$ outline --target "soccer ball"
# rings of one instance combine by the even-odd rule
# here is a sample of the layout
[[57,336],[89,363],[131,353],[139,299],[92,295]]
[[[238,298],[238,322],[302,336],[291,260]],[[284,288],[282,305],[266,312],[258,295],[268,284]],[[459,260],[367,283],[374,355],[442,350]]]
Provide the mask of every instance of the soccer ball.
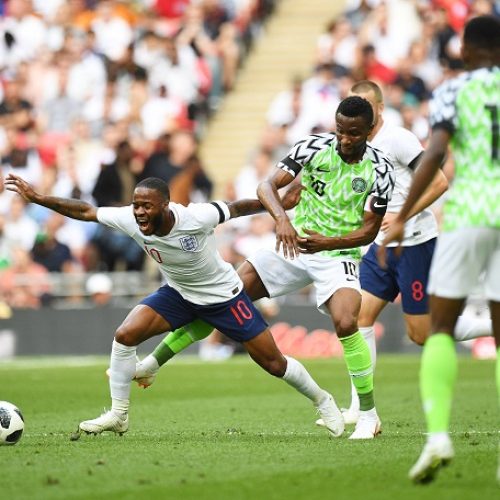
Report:
[[4,401],[0,401],[0,445],[12,445],[17,443],[21,438],[24,428],[24,419],[19,409],[11,403]]

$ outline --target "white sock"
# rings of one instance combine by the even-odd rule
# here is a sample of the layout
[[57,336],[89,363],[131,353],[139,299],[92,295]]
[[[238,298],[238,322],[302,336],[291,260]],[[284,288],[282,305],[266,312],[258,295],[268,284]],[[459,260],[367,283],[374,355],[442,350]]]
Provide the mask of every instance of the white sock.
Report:
[[427,442],[432,445],[439,446],[443,444],[447,443],[450,441],[450,437],[448,433],[448,432],[443,431],[441,432],[429,433],[427,437]]
[[293,358],[288,356],[285,356],[287,363],[286,371],[283,378],[286,382],[308,398],[316,405],[320,404],[323,401],[330,395],[327,392],[320,388],[310,375],[304,366],[300,362]]
[[[366,341],[369,348],[373,366],[373,370],[375,370],[376,360],[376,341],[375,336],[374,329],[373,325],[368,327],[359,327],[359,330]],[[354,412],[358,412],[360,407],[359,398],[356,389],[354,385],[351,380],[351,404],[349,409]]]
[[151,373],[156,373],[159,369],[160,367],[156,358],[151,354],[147,355],[142,361],[140,361],[141,368],[144,372]]
[[109,381],[112,403],[112,410],[116,413],[125,415],[128,411],[129,406],[130,388],[132,379],[135,373],[136,357],[136,346],[126,346],[115,341],[113,341],[110,365],[110,383]]
[[460,315],[455,327],[454,334],[455,340],[460,341],[464,341],[482,337],[491,336],[493,330],[491,318],[485,318],[466,315]]

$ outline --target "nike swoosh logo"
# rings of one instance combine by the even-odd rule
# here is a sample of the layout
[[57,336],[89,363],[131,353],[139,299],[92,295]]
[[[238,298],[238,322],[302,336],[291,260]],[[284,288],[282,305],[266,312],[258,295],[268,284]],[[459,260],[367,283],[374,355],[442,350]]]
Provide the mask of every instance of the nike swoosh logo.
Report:
[[346,278],[346,281],[356,281],[356,278]]
[[323,169],[318,167],[318,168],[315,169],[320,172],[325,172],[325,173],[329,172],[329,169]]
[[376,201],[374,204],[375,209],[376,208],[383,208],[387,206],[384,204],[378,204]]

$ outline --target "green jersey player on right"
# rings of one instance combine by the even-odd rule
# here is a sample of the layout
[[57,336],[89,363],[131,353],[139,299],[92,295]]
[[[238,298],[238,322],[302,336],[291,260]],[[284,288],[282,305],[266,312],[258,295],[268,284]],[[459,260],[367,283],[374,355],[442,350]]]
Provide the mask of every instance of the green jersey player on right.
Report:
[[[404,233],[404,221],[411,208],[433,178],[450,146],[454,157],[455,175],[450,194],[445,203],[442,229],[432,261],[428,290],[430,295],[431,335],[425,343],[420,372],[420,386],[428,433],[427,442],[418,460],[409,473],[411,479],[419,484],[431,481],[441,466],[449,462],[454,454],[448,431],[453,390],[457,373],[457,363],[453,334],[457,320],[467,296],[476,284],[480,274],[485,272],[485,293],[489,300],[497,351],[496,385],[500,396],[500,131],[500,19],[492,16],[479,16],[466,23],[463,37],[462,58],[468,71],[438,87],[430,104],[431,139],[404,205],[386,236],[380,251],[380,260],[384,262],[384,245],[392,241],[402,241]],[[497,477],[500,482],[500,466]]]

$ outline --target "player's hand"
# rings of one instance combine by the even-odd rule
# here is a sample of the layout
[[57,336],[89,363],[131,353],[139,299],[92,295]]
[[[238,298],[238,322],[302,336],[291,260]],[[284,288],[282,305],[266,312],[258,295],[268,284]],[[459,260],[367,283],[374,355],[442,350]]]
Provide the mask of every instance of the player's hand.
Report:
[[281,199],[282,206],[285,210],[289,210],[295,207],[299,202],[301,197],[301,193],[304,188],[304,186],[299,183],[294,185],[289,189],[288,189]]
[[[397,217],[391,224],[385,235],[384,239],[377,252],[377,256],[379,263],[385,269],[387,265],[386,250],[387,245],[392,242],[398,242],[400,245],[404,238],[404,221],[402,221]],[[399,245],[399,251],[402,249]]]
[[329,246],[330,238],[324,236],[312,230],[305,229],[302,231],[309,236],[303,238],[299,237],[298,242],[301,253],[305,253],[310,254],[325,250],[331,249]]
[[33,201],[35,198],[37,193],[34,190],[29,184],[20,177],[14,174],[9,173],[5,180],[4,184],[6,189],[13,192],[17,193],[29,202]]
[[393,212],[386,212],[386,213],[382,221],[380,229],[384,232],[384,233],[388,231],[391,226],[396,219],[398,214]]
[[277,220],[276,223],[276,252],[279,253],[282,246],[284,257],[292,259],[299,256],[298,236],[294,228],[287,217]]

